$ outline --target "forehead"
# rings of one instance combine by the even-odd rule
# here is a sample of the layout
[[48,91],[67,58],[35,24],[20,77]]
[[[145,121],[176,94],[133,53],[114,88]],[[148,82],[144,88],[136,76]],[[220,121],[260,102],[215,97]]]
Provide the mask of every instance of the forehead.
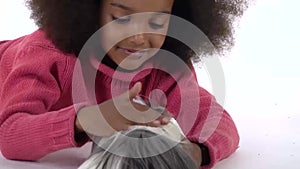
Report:
[[[131,12],[171,12],[169,11],[173,8],[172,7],[174,0],[105,0],[104,1],[104,4],[109,5],[114,5],[114,7],[130,11]],[[121,7],[127,7],[125,8],[119,8]],[[105,1],[107,2],[106,4]]]

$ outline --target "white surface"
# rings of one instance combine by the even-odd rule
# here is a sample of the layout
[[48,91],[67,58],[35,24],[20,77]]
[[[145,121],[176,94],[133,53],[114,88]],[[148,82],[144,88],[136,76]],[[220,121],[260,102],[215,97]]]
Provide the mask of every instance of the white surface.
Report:
[[48,155],[45,157],[35,162],[15,161],[7,160],[0,154],[0,168],[3,169],[75,169],[79,167],[86,159],[89,155],[91,151],[91,143],[89,143],[80,148],[74,148],[58,151]]
[[0,40],[7,39],[13,39],[24,35],[30,33],[37,28],[33,22],[34,21],[29,19],[30,15],[30,11],[26,8],[24,4],[25,0],[11,0],[13,1],[5,0],[0,0]]
[[[235,47],[232,51],[229,56],[222,58],[222,62],[224,70],[226,83],[226,100],[224,106],[231,115],[236,123],[240,133],[241,138],[240,147],[235,154],[217,164],[215,169],[280,169],[285,168],[292,169],[296,169],[300,168],[300,108],[299,104],[300,96],[300,73],[299,62],[300,36],[299,32],[300,24],[297,17],[300,13],[298,8],[300,4],[299,0],[257,0],[256,4],[249,9],[239,24],[239,28],[236,33],[237,41]],[[29,13],[26,8],[22,5],[23,0],[6,1],[8,0],[0,0],[0,40],[5,39],[12,39],[31,32],[36,28],[29,18]],[[90,145],[87,145],[80,149],[73,149],[63,150],[49,155],[37,162],[22,162],[8,161],[0,157],[0,169],[29,169],[51,168],[70,169],[75,168],[88,156]],[[210,85],[209,76],[204,68],[198,72],[200,84],[209,90],[213,91]]]

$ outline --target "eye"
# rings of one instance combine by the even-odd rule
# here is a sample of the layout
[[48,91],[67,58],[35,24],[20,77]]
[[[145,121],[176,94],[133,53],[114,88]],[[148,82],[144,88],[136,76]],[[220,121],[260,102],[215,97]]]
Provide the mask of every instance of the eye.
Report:
[[159,24],[151,22],[149,24],[152,29],[162,29],[164,26],[164,24]]
[[125,24],[129,22],[130,21],[130,17],[116,17],[112,15],[111,14],[112,20],[113,20],[120,24]]

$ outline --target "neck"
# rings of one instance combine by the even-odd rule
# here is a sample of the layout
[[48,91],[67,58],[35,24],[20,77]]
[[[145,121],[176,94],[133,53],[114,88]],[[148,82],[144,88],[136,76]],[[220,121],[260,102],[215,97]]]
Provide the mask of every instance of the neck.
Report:
[[124,69],[120,67],[107,55],[105,55],[101,62],[107,66],[115,70],[117,70],[123,72],[132,72],[135,70],[130,70]]

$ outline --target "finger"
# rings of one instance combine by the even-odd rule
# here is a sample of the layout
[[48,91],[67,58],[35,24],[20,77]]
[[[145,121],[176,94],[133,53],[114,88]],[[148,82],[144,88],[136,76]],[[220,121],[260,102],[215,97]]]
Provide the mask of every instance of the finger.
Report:
[[172,117],[168,116],[163,116],[163,115],[153,120],[146,122],[142,123],[144,122],[140,122],[133,124],[136,125],[141,125],[145,126],[158,127],[165,125],[166,125],[170,122]]
[[162,115],[155,120],[158,121],[162,124],[160,125],[165,125],[169,123],[172,117],[168,115],[169,116]]
[[157,112],[161,115],[157,117],[158,118],[154,120],[161,122],[160,123],[161,125],[165,125],[169,123],[171,119],[172,117],[173,119],[173,115],[170,113],[165,109],[163,110],[159,112]]
[[160,125],[164,125],[169,123],[172,117],[172,115],[165,109],[164,108],[163,112],[159,112],[150,108],[147,106],[141,105],[136,103],[132,103],[135,109],[136,110],[131,110],[126,113],[126,117],[130,119],[133,123],[138,124],[140,123],[148,125],[156,125],[154,126]]
[[133,101],[131,101],[131,103],[136,110],[140,112],[144,112],[150,109],[150,107],[145,105],[140,104]]
[[158,127],[162,126],[161,122],[159,120],[155,120],[147,123],[137,123],[131,124],[134,126],[145,126],[154,127]]
[[137,96],[140,92],[142,88],[142,86],[141,82],[136,82],[138,83],[135,83],[133,87],[129,90],[129,98],[131,99]]
[[173,116],[166,108],[162,111],[164,112],[159,112],[163,115],[161,116],[168,117],[172,118]]
[[155,127],[160,127],[164,125],[167,125],[170,121],[170,119],[168,118],[159,118],[155,120],[147,123],[144,125],[148,126]]
[[162,124],[161,121],[157,120],[155,120],[147,124],[147,126],[155,127],[159,127],[163,125]]

